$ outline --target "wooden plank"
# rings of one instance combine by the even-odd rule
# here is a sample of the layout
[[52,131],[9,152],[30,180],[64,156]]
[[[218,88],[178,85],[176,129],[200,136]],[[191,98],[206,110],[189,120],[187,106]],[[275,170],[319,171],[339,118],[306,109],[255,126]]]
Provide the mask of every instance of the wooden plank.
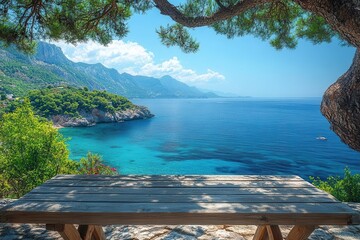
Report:
[[299,214],[310,213],[324,214],[331,213],[341,214],[345,213],[350,214],[357,214],[356,212],[343,203],[259,203],[196,203],[192,202],[186,203],[168,203],[164,204],[160,203],[129,203],[123,204],[108,202],[65,202],[57,201],[49,202],[27,201],[19,200],[14,203],[9,205],[3,209],[4,213],[13,211],[28,212],[85,212],[98,212],[109,213],[113,212],[124,213],[137,213],[141,212],[152,213],[170,212],[189,213],[221,213],[225,214],[230,213],[253,213],[257,214],[266,213],[274,213],[291,214],[295,216]]
[[73,224],[47,224],[46,227],[47,230],[54,231],[58,231],[61,236],[64,240],[82,240],[82,239],[79,233]]
[[302,213],[289,214],[283,213],[230,213],[226,214],[222,213],[195,213],[173,212],[160,212],[154,213],[138,212],[127,213],[109,212],[65,212],[4,212],[7,223],[44,223],[44,221],[51,223],[63,223],[82,224],[105,225],[115,224],[128,225],[146,225],[150,224],[155,225],[240,225],[318,225],[347,225],[351,217],[349,214],[328,214],[324,213],[320,214]]
[[266,225],[267,233],[269,240],[283,240],[283,239],[280,229],[278,225]]
[[266,240],[268,237],[266,225],[259,225],[257,228],[255,233],[253,237],[253,240]]
[[121,175],[117,176],[95,175],[58,175],[51,179],[56,180],[75,180],[73,179],[82,180],[111,180],[117,179],[117,180],[140,181],[144,180],[151,181],[184,181],[189,180],[193,181],[195,180],[199,181],[209,180],[232,181],[260,181],[264,180],[271,181],[269,180],[282,181],[280,180],[289,181],[293,181],[304,180],[300,177],[295,175]]
[[308,238],[315,229],[317,227],[313,225],[297,225],[293,227],[286,238],[286,240],[307,240]]
[[290,204],[295,203],[325,203],[340,202],[334,198],[328,195],[287,195],[289,196],[281,195],[271,195],[269,194],[265,196],[263,194],[241,195],[212,195],[208,194],[198,195],[191,194],[187,195],[179,195],[175,197],[172,195],[164,195],[148,194],[145,192],[142,194],[96,194],[92,193],[84,194],[42,194],[32,193],[27,195],[22,198],[22,201],[44,201],[48,202],[57,201],[82,202],[106,202],[129,203],[185,203],[189,202],[198,203],[269,203],[286,203]]
[[357,213],[353,215],[351,223],[350,221],[349,224],[353,224],[357,225],[360,224],[360,214],[358,211]]
[[285,195],[293,195],[297,194],[304,195],[314,195],[319,194],[323,195],[325,191],[322,191],[314,187],[312,188],[241,188],[237,187],[231,188],[206,188],[188,187],[184,188],[180,187],[164,188],[159,187],[147,188],[141,188],[137,187],[131,188],[122,188],[121,186],[113,187],[109,186],[95,187],[97,186],[89,187],[69,186],[69,187],[42,185],[31,191],[31,193],[57,193],[61,194],[76,193],[89,193],[89,192],[97,194],[144,194],[144,191],[149,194],[168,195],[195,194],[209,194],[213,195],[217,194],[222,195],[235,195],[242,194],[246,195],[257,194],[269,194],[273,195],[278,194]]
[[46,224],[46,230],[51,231],[64,231],[64,224]]
[[112,187],[117,186],[125,188],[128,187],[142,187],[146,188],[151,187],[162,187],[166,188],[173,187],[219,187],[223,188],[232,187],[230,188],[237,187],[257,188],[270,187],[285,187],[289,188],[300,187],[305,188],[307,187],[314,188],[314,186],[307,182],[303,181],[226,181],[222,181],[218,180],[214,181],[144,181],[128,181],[118,180],[114,179],[114,180],[103,181],[89,180],[85,181],[79,180],[69,180],[65,181],[51,180],[47,181],[44,185],[49,186],[86,186],[84,187],[93,186],[108,186]]

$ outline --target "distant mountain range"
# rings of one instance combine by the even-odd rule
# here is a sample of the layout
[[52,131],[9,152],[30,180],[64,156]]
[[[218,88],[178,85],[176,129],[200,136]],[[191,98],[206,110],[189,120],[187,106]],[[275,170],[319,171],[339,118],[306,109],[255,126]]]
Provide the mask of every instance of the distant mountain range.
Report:
[[48,86],[52,86],[67,85],[79,87],[87,87],[91,89],[103,90],[130,98],[200,98],[219,97],[214,93],[201,91],[195,87],[191,87],[169,76],[165,76],[161,78],[157,78],[141,76],[135,76],[125,73],[120,74],[117,70],[105,67],[101,64],[76,63],[66,58],[61,49],[55,45],[39,41],[36,55],[27,55],[20,52],[14,47],[0,48],[0,92],[20,96],[25,94],[28,90],[42,88]]

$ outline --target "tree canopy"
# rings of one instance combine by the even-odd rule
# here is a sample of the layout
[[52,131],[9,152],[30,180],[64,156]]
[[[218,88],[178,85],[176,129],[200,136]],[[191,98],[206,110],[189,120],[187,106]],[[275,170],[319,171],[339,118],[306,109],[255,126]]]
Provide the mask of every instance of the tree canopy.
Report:
[[[247,35],[252,35],[263,40],[269,40],[271,45],[277,49],[288,48],[294,48],[297,44],[297,40],[301,38],[305,38],[315,43],[319,43],[324,41],[329,42],[336,32],[332,30],[322,17],[306,11],[293,1],[263,1],[263,4],[256,4],[257,1],[253,1],[252,6],[245,6],[245,1],[208,1],[195,0],[179,6],[176,10],[165,1],[154,1],[157,2],[163,2],[168,7],[160,7],[161,11],[172,16],[175,21],[178,21],[188,27],[196,27],[208,25],[218,33],[223,34],[230,38]],[[178,23],[174,25],[160,28],[158,32],[163,42],[167,45],[178,45],[185,51],[196,51],[199,45],[188,35],[185,28]],[[237,15],[232,14],[235,11],[239,11]],[[169,8],[173,8],[174,12],[170,12]],[[187,43],[182,39],[187,39]]]
[[[61,39],[71,43],[93,40],[105,44],[109,43],[113,38],[123,38],[128,31],[127,20],[135,13],[144,13],[150,9],[157,8],[161,14],[169,16],[175,24],[159,27],[157,31],[161,40],[166,46],[178,45],[184,52],[193,52],[198,50],[199,45],[187,29],[205,26],[213,28],[217,33],[226,35],[230,38],[250,34],[270,42],[275,48],[280,49],[285,47],[294,48],[298,39],[304,38],[316,43],[330,40],[337,35],[347,43],[356,47],[360,53],[360,1],[356,0],[189,0],[168,2],[168,0],[68,0],[64,1],[56,0],[1,0],[0,11],[0,40],[7,44],[15,43],[22,50],[30,52],[34,49],[34,40],[41,39],[57,40]],[[322,112],[329,120],[333,129],[345,143],[355,149],[360,151],[360,99],[360,54],[355,55],[353,64],[347,73],[342,76],[325,93],[321,108]]]
[[[72,0],[63,1],[55,0],[48,1],[38,0],[34,1],[26,0],[2,0],[0,7],[0,39],[7,43],[14,43],[24,50],[31,51],[34,46],[34,40],[39,39],[64,40],[71,43],[92,40],[105,44],[109,43],[113,38],[123,38],[128,31],[126,23],[133,13],[143,13],[152,8],[157,7],[162,14],[170,16],[176,23],[168,26],[160,26],[157,31],[163,43],[168,46],[178,45],[186,52],[196,51],[200,45],[188,33],[188,28],[207,26],[211,27],[218,33],[223,34],[230,38],[250,34],[269,41],[276,48],[295,48],[298,38],[305,38],[315,43],[330,41],[333,36],[340,35],[351,44],[358,46],[358,41],[353,41],[351,34],[344,34],[338,26],[344,11],[355,10],[356,5],[355,1],[333,0],[319,1],[291,0],[197,0],[177,1],[177,5],[171,3],[166,0],[90,0],[86,1]],[[347,24],[359,24],[359,19]],[[336,18],[335,20],[328,18],[329,13]],[[359,29],[355,35],[360,36]],[[349,21],[341,21],[345,24]],[[342,2],[347,4],[341,6]]]

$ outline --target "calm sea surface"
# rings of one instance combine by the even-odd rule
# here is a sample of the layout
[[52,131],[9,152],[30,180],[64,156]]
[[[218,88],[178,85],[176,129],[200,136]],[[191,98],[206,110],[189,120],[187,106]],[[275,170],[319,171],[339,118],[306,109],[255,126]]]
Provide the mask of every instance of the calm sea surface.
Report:
[[[88,151],[101,154],[107,164],[117,168],[121,174],[295,174],[303,177],[314,176],[342,175],[345,166],[349,166],[353,172],[360,172],[360,153],[353,151],[340,141],[338,137],[329,129],[329,123],[321,114],[319,108],[321,99],[268,99],[246,98],[239,99],[135,99],[134,103],[146,106],[156,115],[153,119],[133,121],[123,123],[103,124],[87,128],[69,128],[61,129],[61,133],[66,137],[72,138],[68,142],[71,152],[71,158],[76,160],[87,155]],[[316,140],[320,136],[326,137],[327,141]]]

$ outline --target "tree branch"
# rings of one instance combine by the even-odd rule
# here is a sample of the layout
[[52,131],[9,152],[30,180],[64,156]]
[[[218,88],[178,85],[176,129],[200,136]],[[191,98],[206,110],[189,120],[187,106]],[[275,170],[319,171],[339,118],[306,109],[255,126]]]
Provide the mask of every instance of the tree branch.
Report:
[[[340,0],[292,0],[304,9],[322,17],[326,20],[326,22],[346,40],[350,43],[360,49],[360,5],[358,1]],[[242,13],[252,8],[271,2],[275,2],[277,0],[240,0],[235,5],[226,7],[227,6],[222,7],[219,0],[215,0],[219,6],[219,10],[209,16],[204,16],[190,17],[181,12],[177,7],[165,0],[153,0],[156,6],[161,12],[161,14],[170,16],[175,21],[186,27],[198,27],[211,25],[219,21],[225,20]]]
[[199,27],[203,26],[210,25],[216,22],[227,19],[240,14],[250,9],[263,4],[274,1],[275,0],[241,0],[236,4],[229,7],[221,8],[211,16],[189,17],[185,15],[176,7],[172,4],[165,0],[152,0],[155,2],[155,6],[161,11],[161,14],[170,16],[173,20],[187,27]]

